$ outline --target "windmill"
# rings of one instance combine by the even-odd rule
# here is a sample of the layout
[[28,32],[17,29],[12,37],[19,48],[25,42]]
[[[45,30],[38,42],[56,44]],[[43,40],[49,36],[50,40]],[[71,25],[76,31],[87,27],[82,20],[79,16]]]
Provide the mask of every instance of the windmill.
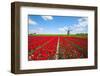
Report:
[[67,35],[70,35],[70,32],[73,31],[69,28],[65,28],[65,30],[67,33]]

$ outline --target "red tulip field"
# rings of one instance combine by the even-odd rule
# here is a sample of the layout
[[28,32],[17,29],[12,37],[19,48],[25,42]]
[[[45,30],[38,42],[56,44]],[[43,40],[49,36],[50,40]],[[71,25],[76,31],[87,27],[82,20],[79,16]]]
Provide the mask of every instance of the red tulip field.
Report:
[[88,41],[87,37],[83,37],[67,36],[35,36],[29,35],[28,38],[28,60],[36,60],[34,61],[39,60],[50,60],[65,59],[72,59],[83,58],[87,58],[88,56],[88,49],[87,51],[88,47]]

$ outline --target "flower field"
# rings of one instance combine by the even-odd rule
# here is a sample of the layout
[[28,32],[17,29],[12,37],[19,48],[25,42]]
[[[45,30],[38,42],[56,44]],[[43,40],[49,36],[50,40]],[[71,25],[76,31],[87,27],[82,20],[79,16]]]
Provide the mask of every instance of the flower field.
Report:
[[35,36],[29,35],[28,38],[28,60],[49,60],[64,59],[68,59],[83,58],[87,58],[88,56],[88,49],[87,51],[88,47],[88,40],[86,36],[85,38],[70,36]]

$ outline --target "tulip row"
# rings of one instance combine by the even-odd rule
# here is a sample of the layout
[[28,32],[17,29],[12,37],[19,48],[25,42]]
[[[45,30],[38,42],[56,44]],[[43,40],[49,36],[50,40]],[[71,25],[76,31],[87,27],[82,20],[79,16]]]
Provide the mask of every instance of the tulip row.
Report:
[[[86,45],[84,45],[84,47],[80,47],[80,46],[83,46],[83,45],[81,45],[81,44],[79,45],[79,44],[81,42],[82,43],[83,42],[83,43],[87,43],[87,41],[85,41],[84,40],[82,41],[80,39],[76,42],[77,38],[75,39],[75,37],[73,38],[73,40],[72,40],[72,37],[60,37],[59,59],[72,59],[72,58],[87,58],[87,50],[86,49],[85,50],[83,48],[85,47],[85,48],[87,48],[87,44]],[[79,43],[78,42],[79,41]],[[84,41],[84,42],[83,41]],[[80,47],[80,48],[79,47]]]
[[[58,37],[54,36],[56,37],[50,37],[50,40],[49,38],[47,43],[44,43],[44,46],[42,43],[41,47],[35,50],[34,51],[33,53],[29,55],[29,60],[54,60],[55,58],[56,51],[57,45],[56,47],[57,43]],[[47,37],[46,36],[46,38],[47,38]],[[41,39],[40,38],[40,40],[41,40]],[[43,45],[43,46],[42,47],[42,45]]]

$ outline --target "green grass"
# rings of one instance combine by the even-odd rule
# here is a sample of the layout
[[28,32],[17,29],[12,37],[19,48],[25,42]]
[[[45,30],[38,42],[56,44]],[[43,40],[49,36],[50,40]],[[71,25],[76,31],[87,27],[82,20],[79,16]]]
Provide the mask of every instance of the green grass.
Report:
[[83,38],[89,36],[86,34],[69,34],[71,35],[63,34],[30,34],[28,35],[37,36],[63,36],[76,37],[82,37]]
[[66,34],[30,34],[33,36],[69,36]]

